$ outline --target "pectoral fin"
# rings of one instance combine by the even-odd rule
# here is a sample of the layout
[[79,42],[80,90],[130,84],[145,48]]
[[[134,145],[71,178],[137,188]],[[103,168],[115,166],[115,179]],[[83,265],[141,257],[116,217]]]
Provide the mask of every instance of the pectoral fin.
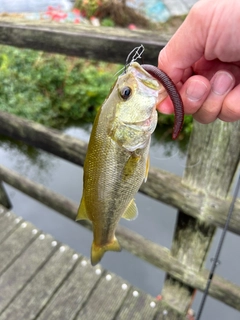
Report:
[[101,261],[101,260],[103,256],[106,251],[121,251],[121,248],[117,239],[114,237],[113,241],[110,243],[104,246],[97,246],[94,242],[92,243],[91,254],[91,262],[92,266],[94,266]]
[[123,214],[122,217],[123,218],[127,220],[133,220],[137,218],[138,214],[138,210],[134,200],[134,198],[129,204],[127,208]]
[[87,214],[85,203],[85,199],[83,194],[80,205],[78,209],[78,213],[76,218],[76,222],[78,220],[90,220]]
[[141,158],[141,156],[134,154],[132,154],[129,158],[124,167],[123,174],[123,178],[124,180],[129,178],[130,177],[135,173],[136,167]]
[[148,175],[150,164],[150,157],[149,155],[146,163],[146,167],[144,181],[145,183],[147,180]]

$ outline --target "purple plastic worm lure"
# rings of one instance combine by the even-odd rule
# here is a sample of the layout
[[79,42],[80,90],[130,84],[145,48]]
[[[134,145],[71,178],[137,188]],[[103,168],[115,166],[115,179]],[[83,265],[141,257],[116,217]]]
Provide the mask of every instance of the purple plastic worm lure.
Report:
[[177,138],[181,130],[183,125],[184,115],[184,110],[182,100],[180,95],[174,83],[173,82],[166,73],[154,66],[146,64],[142,64],[141,67],[160,82],[163,85],[172,101],[174,107],[175,117],[174,126],[172,136],[173,140]]

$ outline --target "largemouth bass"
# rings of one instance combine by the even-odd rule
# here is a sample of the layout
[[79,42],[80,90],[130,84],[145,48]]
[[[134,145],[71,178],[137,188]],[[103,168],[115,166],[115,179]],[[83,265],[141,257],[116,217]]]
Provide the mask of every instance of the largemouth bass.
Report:
[[91,251],[91,262],[93,266],[99,262],[106,251],[120,251],[121,247],[115,236],[115,231],[118,223],[121,218],[129,220],[135,219],[138,213],[134,198],[142,183],[147,179],[149,164],[149,150],[151,135],[156,127],[158,118],[156,108],[157,103],[166,98],[167,93],[163,85],[147,72],[136,62],[132,62],[124,74],[119,76],[108,97],[103,104],[98,113],[94,122],[84,165],[83,192],[76,220],[87,219],[92,222],[93,230],[93,241]]

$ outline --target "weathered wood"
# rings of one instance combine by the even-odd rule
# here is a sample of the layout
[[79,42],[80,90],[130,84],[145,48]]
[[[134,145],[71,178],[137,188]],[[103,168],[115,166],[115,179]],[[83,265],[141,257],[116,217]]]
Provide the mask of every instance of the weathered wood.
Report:
[[12,207],[12,206],[11,202],[3,185],[1,181],[0,183],[0,204],[1,204],[6,208],[11,209]]
[[[9,237],[2,243],[1,242],[0,253],[0,274],[2,274],[13,262],[15,260],[20,256],[23,252],[35,239],[39,234],[38,232],[34,233],[32,231],[34,228],[32,224],[28,223],[25,222],[21,220],[22,221],[15,225],[17,227],[13,233],[11,233]],[[11,212],[8,213],[13,217],[14,221],[19,218],[15,215]],[[11,224],[12,222],[8,220],[8,223]],[[24,228],[24,233],[23,231]]]
[[186,316],[181,315],[180,313],[166,305],[161,300],[161,309],[157,315],[156,316],[154,320],[174,320],[172,319],[179,320],[186,320]]
[[[136,291],[133,295],[134,290],[135,289],[131,288],[128,293],[124,302],[114,319],[117,320],[147,320],[156,319],[155,317],[160,305],[158,302],[158,304],[154,301],[153,300],[151,296],[144,294],[143,296],[142,294],[136,295]],[[164,309],[161,308],[162,313]]]
[[[210,194],[206,198],[206,194],[202,190],[195,188],[183,184],[180,177],[165,171],[151,167],[149,171],[148,181],[141,186],[140,191],[147,195],[179,209],[185,213],[201,220],[219,227],[223,227],[225,222],[230,203],[230,199],[224,200],[215,196]],[[37,123],[23,119],[7,113],[0,111],[0,133],[10,137],[24,141],[28,144],[39,148],[79,165],[83,165],[87,148],[87,143],[64,134],[56,130],[49,129]],[[229,230],[240,235],[240,201],[237,200],[230,224]],[[5,175],[4,181],[11,184],[11,178]],[[201,209],[204,202],[204,210]],[[0,174],[4,175],[2,169]],[[19,188],[16,183],[14,187]]]
[[[15,320],[17,315],[18,319],[23,319],[34,320],[42,309],[44,308],[50,298],[58,288],[71,271],[77,261],[73,257],[74,251],[66,246],[61,246],[55,252],[43,267],[37,273],[31,281],[27,283],[25,287],[12,302],[8,307],[0,316],[0,320]],[[39,255],[41,252],[39,250]]]
[[[21,219],[19,218],[16,219],[14,215],[8,214],[7,210],[5,209],[4,213],[6,214],[0,216],[0,243],[2,244],[9,235],[17,228],[19,223],[20,223]],[[0,210],[4,210],[2,206],[1,206]]]
[[171,35],[163,35],[159,32],[149,31],[131,31],[127,29],[120,28],[100,27],[87,26],[82,24],[78,24],[66,23],[62,24],[41,20],[37,21],[20,19],[13,19],[1,17],[0,22],[0,44],[10,45],[22,48],[26,48],[64,54],[71,56],[76,56],[91,59],[101,60],[109,62],[124,64],[128,53],[135,47],[141,44],[145,45],[145,50],[144,59],[146,63],[150,63],[156,65],[159,52],[165,45],[169,39]]
[[115,274],[110,273],[106,274],[110,277],[110,281],[104,274],[100,280],[96,288],[92,293],[88,299],[88,304],[84,305],[79,314],[76,318],[76,320],[93,320],[97,313],[99,319],[110,320],[114,319],[117,312],[121,306],[127,294],[128,290],[123,290],[122,288],[123,280]]
[[[172,256],[170,250],[154,243],[146,239],[142,236],[120,225],[117,228],[116,234],[123,248],[135,255],[151,263],[157,267],[162,269],[178,280],[185,284],[203,291],[207,280],[208,271],[206,270],[199,273],[190,268],[186,265]],[[5,169],[4,174],[1,166],[0,175],[0,179],[4,179],[6,174],[6,181],[10,175],[11,177],[7,183],[11,182],[16,187],[20,190],[27,193],[32,197],[40,201],[55,210],[73,220],[75,220],[77,211],[78,205],[65,197],[61,196],[42,186],[34,183],[27,179],[17,174]],[[240,287],[227,281],[220,277],[215,276],[212,283],[209,294],[215,298],[220,300],[227,304],[228,304],[240,311],[240,306],[238,302],[240,299]],[[89,221],[83,220],[78,222],[78,223],[91,230],[91,224],[87,222]]]
[[1,217],[1,216],[5,215],[6,212],[8,212],[8,209],[4,207],[0,204],[0,219]]
[[[0,314],[4,311],[11,302],[26,285],[26,284],[44,264],[49,258],[56,249],[56,248],[51,245],[53,238],[46,234],[44,239],[40,238],[41,234],[22,254],[0,277]],[[40,254],[36,254],[37,251]]]
[[87,144],[77,139],[70,136],[64,134],[59,131],[52,129],[46,128],[46,127],[35,122],[25,120],[25,119],[0,111],[0,133],[7,136],[24,141],[30,145],[35,146],[53,154],[80,165],[83,165],[87,148]]
[[[171,315],[177,313],[170,307],[162,304],[152,297],[129,285],[126,281],[115,275],[107,272],[100,266],[92,267],[87,259],[80,256],[67,246],[62,245],[47,235],[43,234],[29,223],[23,221],[16,230],[4,243],[9,251],[15,254],[16,248],[16,237],[25,239],[25,245],[18,246],[20,258],[14,257],[9,267],[0,277],[0,302],[7,304],[3,311],[0,311],[0,320],[16,320],[16,314],[18,319],[39,320],[52,319],[63,320],[84,319],[95,319],[97,314],[99,319],[108,319],[107,314],[111,320],[117,315],[123,319],[145,320],[158,319],[172,320]],[[27,240],[34,243],[27,250]],[[178,320],[185,320],[180,316]],[[160,318],[155,317],[157,312]],[[3,296],[6,301],[1,301]],[[36,246],[37,241],[41,242]],[[16,217],[11,211],[12,216]]]
[[38,320],[44,320],[48,319],[55,320],[74,320],[84,304],[87,303],[87,300],[91,292],[97,284],[102,274],[100,273],[96,273],[96,269],[91,267],[89,261],[83,259],[76,267],[70,275],[64,282],[60,289],[56,292],[51,300],[45,309],[41,313],[38,317]]
[[[240,136],[239,123],[228,123],[217,120],[213,124],[203,125],[195,122],[193,131],[190,142],[187,163],[183,179],[184,184],[196,189],[200,189],[204,195],[200,209],[201,214],[205,214],[206,203],[210,195],[222,198],[226,198],[233,181],[236,169],[238,165],[240,157],[240,149],[239,144]],[[190,268],[194,271],[197,272],[203,268],[216,228],[200,220],[188,216],[181,211],[179,214],[171,251],[173,256]],[[194,289],[179,282],[174,279],[169,275],[166,279],[162,293],[163,299],[173,306],[181,312],[187,312],[192,300]]]

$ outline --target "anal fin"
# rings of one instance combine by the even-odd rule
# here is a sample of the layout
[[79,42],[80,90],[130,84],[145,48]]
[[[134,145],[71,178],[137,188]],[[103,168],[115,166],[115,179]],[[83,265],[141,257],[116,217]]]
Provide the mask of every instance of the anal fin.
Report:
[[138,210],[134,200],[133,198],[129,204],[122,216],[122,218],[126,219],[127,220],[133,220],[137,218],[138,214]]

